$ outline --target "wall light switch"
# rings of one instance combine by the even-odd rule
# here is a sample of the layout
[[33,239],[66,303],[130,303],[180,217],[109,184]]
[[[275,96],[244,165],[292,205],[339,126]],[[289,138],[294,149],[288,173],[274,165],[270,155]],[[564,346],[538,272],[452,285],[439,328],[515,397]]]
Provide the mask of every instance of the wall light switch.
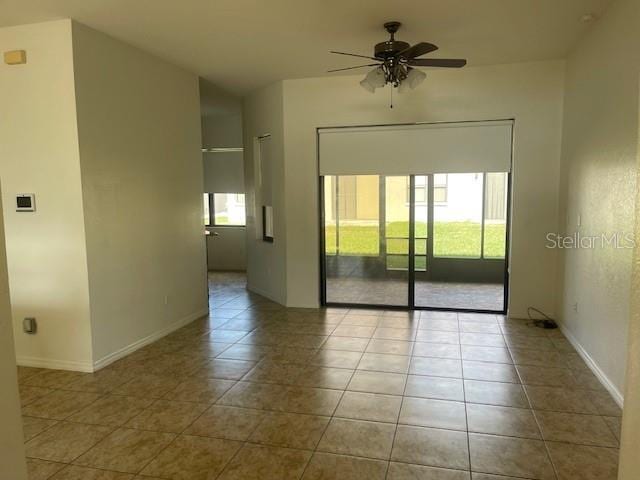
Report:
[[26,50],[15,50],[11,51],[4,52],[4,60],[6,64],[11,65],[26,64],[27,59],[26,58]]
[[578,214],[577,217],[577,226],[580,227],[582,222],[581,221],[581,214]]
[[35,334],[37,331],[37,323],[35,318],[31,317],[28,317],[23,319],[23,331],[26,333],[31,334]]

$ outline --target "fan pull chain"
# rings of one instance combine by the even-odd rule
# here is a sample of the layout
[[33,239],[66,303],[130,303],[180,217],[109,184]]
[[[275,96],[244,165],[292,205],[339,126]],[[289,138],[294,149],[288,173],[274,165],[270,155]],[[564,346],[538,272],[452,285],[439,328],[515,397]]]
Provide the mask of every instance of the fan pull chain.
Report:
[[390,108],[393,109],[393,85],[391,85],[390,90]]

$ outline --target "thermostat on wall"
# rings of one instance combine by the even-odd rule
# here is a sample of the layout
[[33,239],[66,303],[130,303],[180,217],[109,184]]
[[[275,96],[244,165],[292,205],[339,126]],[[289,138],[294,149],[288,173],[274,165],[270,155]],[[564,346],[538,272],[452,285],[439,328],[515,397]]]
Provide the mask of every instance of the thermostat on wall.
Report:
[[35,212],[35,194],[18,194],[16,197],[16,211],[21,212]]

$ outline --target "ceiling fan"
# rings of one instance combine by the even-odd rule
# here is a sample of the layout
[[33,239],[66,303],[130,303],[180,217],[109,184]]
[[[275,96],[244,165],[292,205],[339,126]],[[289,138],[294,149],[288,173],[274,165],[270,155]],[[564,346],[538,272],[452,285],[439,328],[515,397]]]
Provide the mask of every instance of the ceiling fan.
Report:
[[413,89],[425,79],[426,74],[414,67],[431,67],[460,68],[466,65],[466,59],[450,59],[416,58],[439,49],[436,45],[422,41],[412,46],[407,42],[395,40],[395,35],[401,25],[400,21],[384,22],[384,27],[390,35],[390,39],[375,45],[373,57],[364,55],[334,51],[329,53],[365,58],[377,62],[351,67],[329,70],[329,72],[335,72],[375,66],[359,84],[372,94],[378,88],[390,84],[394,87],[399,87],[399,91],[403,92],[409,88]]

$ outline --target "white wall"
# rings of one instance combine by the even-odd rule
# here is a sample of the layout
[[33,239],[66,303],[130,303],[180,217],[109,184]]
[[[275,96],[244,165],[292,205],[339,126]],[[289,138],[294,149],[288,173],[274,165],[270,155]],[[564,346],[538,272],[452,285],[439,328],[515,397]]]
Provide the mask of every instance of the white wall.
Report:
[[[243,104],[243,126],[245,182],[247,213],[247,282],[249,289],[282,304],[287,302],[286,266],[287,258],[286,242],[291,233],[286,230],[286,205],[284,150],[283,85],[281,81],[252,93],[245,98]],[[262,241],[262,227],[260,205],[256,211],[255,165],[258,136],[271,134],[272,170],[273,186],[274,243],[270,243]]]
[[[389,109],[389,88],[371,95],[358,85],[361,75],[283,81],[284,117],[286,209],[286,224],[296,226],[287,230],[287,305],[299,307],[318,306],[319,275],[318,268],[318,228],[316,146],[316,127],[417,122],[479,120],[515,118],[513,228],[511,246],[511,269],[510,312],[515,316],[524,316],[528,305],[532,305],[554,314],[556,290],[556,252],[545,248],[545,234],[557,229],[558,182],[562,111],[564,61],[530,63],[471,68],[452,71],[441,70],[429,72],[426,81],[412,92],[394,96],[394,109]],[[256,109],[265,106],[253,103],[245,114],[258,115]]]
[[121,351],[207,313],[205,243],[202,219],[202,161],[198,80],[196,76],[94,30],[73,23],[73,40],[80,151],[87,245],[94,360],[99,366]]
[[23,429],[21,419],[20,404],[17,380],[13,330],[12,326],[7,264],[4,237],[4,225],[0,221],[0,393],[0,440],[0,478],[15,480],[27,480],[27,475],[23,437]]
[[[633,232],[638,130],[638,83],[640,71],[640,4],[634,0],[617,0],[593,27],[569,57],[567,63],[562,155],[562,201],[560,229],[569,234],[578,231],[582,235],[611,234],[617,232]],[[611,383],[619,400],[624,387],[625,364],[629,311],[632,250],[605,248],[591,250],[565,250],[561,278],[564,285],[559,311],[565,330],[587,353]],[[582,226],[577,226],[579,214]]]
[[[70,20],[12,27],[0,29],[0,50],[24,49],[27,53],[27,64],[11,66],[0,63],[0,103],[5,120],[0,129],[0,176],[2,183],[9,276],[14,325],[16,333],[16,353],[20,364],[84,370],[91,370],[92,359],[88,284],[80,166],[76,120]],[[36,193],[36,213],[16,213],[14,196],[19,193]],[[28,316],[36,317],[40,326],[36,335],[22,334],[22,319]]]

